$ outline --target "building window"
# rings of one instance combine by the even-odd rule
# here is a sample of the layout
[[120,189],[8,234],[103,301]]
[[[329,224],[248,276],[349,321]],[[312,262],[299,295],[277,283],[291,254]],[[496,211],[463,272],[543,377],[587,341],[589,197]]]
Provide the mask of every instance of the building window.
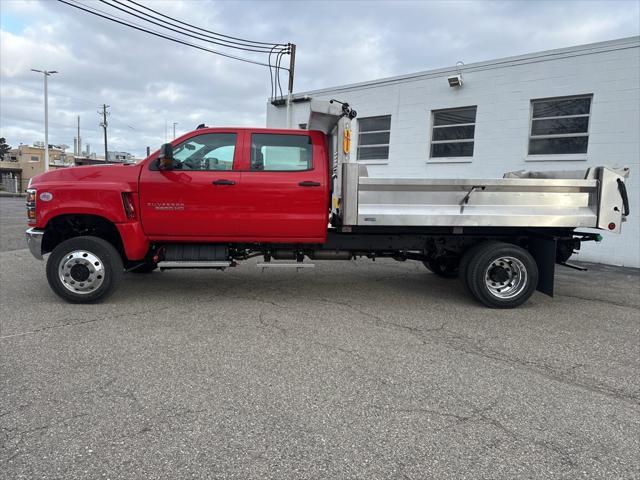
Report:
[[358,135],[357,160],[364,161],[372,161],[388,160],[389,154],[390,129],[391,123],[391,115],[364,118],[358,119]]
[[432,131],[430,157],[472,157],[474,150],[474,139],[477,106],[466,107],[433,111]]
[[37,162],[39,161],[39,157],[37,156],[32,155],[30,158],[30,162]]
[[578,96],[535,100],[531,100],[531,120],[528,153],[530,155],[568,154],[580,154],[587,153],[590,110],[592,95]]

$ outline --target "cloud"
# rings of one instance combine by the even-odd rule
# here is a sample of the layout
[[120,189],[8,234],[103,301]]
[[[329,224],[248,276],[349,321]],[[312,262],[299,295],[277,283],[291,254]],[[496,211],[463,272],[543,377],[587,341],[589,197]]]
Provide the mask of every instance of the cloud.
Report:
[[[109,129],[110,149],[129,151],[141,157],[147,145],[155,148],[165,140],[165,126],[178,121],[177,132],[186,132],[201,123],[224,126],[264,125],[266,100],[271,90],[267,68],[237,62],[160,39],[107,21],[53,1],[0,1],[0,133],[12,145],[42,140],[42,76],[29,71],[33,68],[60,70],[50,80],[50,143],[73,144],[77,115],[81,116],[83,144],[91,143],[93,152],[103,150],[98,107],[104,103],[110,105]],[[142,0],[149,6],[181,20],[229,35],[271,42],[292,42],[297,44],[295,91],[304,91],[452,65],[461,59],[464,63],[639,34],[639,2],[610,1],[502,2],[455,1],[331,2],[321,1],[291,2],[252,1],[236,2],[191,1],[153,2]],[[106,4],[81,0],[97,9],[110,10]],[[230,52],[262,61],[266,58],[246,52]]]

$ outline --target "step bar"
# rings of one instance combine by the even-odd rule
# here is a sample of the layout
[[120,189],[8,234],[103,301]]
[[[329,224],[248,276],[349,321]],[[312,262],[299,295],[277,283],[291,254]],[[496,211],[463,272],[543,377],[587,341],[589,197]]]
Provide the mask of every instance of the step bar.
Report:
[[233,266],[235,262],[229,261],[162,261],[157,264],[160,269],[179,269],[206,268],[221,269]]
[[[223,269],[237,265],[234,261],[161,261],[156,265],[161,269]],[[278,262],[261,262],[256,264],[256,267],[261,269],[270,268],[293,268],[297,269],[310,268],[314,268],[316,264],[299,262],[292,263]]]

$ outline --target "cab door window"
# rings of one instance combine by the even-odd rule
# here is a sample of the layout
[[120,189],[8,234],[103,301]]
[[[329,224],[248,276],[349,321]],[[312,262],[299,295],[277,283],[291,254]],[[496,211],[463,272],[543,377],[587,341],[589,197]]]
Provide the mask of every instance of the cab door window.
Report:
[[251,147],[251,162],[250,167],[251,171],[302,171],[312,169],[312,146],[310,137],[305,135],[267,134],[252,134]]
[[174,148],[174,170],[201,171],[232,170],[234,158],[237,134],[233,133],[212,133],[195,136],[181,143]]

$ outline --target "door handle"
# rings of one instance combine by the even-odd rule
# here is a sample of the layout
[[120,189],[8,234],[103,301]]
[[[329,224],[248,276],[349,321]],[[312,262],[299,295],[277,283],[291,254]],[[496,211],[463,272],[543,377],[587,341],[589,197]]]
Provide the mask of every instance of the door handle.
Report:
[[297,185],[304,187],[316,187],[321,186],[321,183],[320,182],[310,181],[302,181]]
[[219,179],[212,182],[213,185],[235,185],[236,183],[235,181],[226,179]]

